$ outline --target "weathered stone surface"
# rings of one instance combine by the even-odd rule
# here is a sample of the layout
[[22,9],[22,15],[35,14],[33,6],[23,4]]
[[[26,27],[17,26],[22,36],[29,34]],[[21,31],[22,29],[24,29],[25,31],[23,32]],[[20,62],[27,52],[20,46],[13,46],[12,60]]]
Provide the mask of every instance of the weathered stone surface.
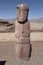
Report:
[[15,24],[15,36],[18,38],[22,37],[20,38],[24,37],[22,38],[26,38],[30,37],[30,24],[28,20],[25,24],[20,24],[16,19]]
[[15,57],[19,59],[28,59],[29,61],[30,51],[30,44],[29,43],[23,44],[24,43],[18,44],[20,43],[15,43]]
[[28,20],[28,10],[29,10],[28,6],[24,4],[20,4],[19,6],[18,4],[17,11],[17,20],[15,22],[15,56],[19,58],[25,58],[23,59],[27,58],[28,60],[30,53],[30,24]]

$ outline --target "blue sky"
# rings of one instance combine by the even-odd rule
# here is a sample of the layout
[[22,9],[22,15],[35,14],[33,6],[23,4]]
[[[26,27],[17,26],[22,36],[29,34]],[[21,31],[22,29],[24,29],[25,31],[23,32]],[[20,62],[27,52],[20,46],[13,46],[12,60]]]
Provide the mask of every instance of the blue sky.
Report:
[[43,18],[43,0],[0,0],[0,18],[16,18],[17,5],[21,3],[23,3],[27,4],[30,8],[28,16],[29,19],[39,18]]

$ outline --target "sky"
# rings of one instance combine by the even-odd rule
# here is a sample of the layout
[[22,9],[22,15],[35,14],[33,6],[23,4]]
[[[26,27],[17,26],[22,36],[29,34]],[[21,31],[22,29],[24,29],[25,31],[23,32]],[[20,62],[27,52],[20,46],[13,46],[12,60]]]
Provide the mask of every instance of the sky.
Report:
[[28,5],[29,6],[29,10],[28,17],[30,19],[43,18],[43,0],[0,0],[0,18],[16,18],[17,6],[19,4],[24,3]]

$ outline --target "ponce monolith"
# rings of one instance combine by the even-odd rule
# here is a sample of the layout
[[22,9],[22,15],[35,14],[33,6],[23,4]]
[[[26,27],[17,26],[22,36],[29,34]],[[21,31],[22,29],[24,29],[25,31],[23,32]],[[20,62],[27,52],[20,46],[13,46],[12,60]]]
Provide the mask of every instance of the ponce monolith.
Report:
[[21,4],[17,6],[17,18],[15,22],[15,57],[21,59],[29,59],[30,53],[30,24],[28,20],[28,15],[29,7],[25,4]]

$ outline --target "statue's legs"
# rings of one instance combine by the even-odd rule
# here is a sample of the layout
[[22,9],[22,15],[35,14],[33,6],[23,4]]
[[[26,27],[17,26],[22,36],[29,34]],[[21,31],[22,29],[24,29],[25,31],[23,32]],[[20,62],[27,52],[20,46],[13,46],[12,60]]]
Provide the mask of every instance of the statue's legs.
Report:
[[24,59],[29,59],[30,53],[30,43],[24,43],[26,44],[22,43],[15,43],[15,57],[21,59],[19,58]]

